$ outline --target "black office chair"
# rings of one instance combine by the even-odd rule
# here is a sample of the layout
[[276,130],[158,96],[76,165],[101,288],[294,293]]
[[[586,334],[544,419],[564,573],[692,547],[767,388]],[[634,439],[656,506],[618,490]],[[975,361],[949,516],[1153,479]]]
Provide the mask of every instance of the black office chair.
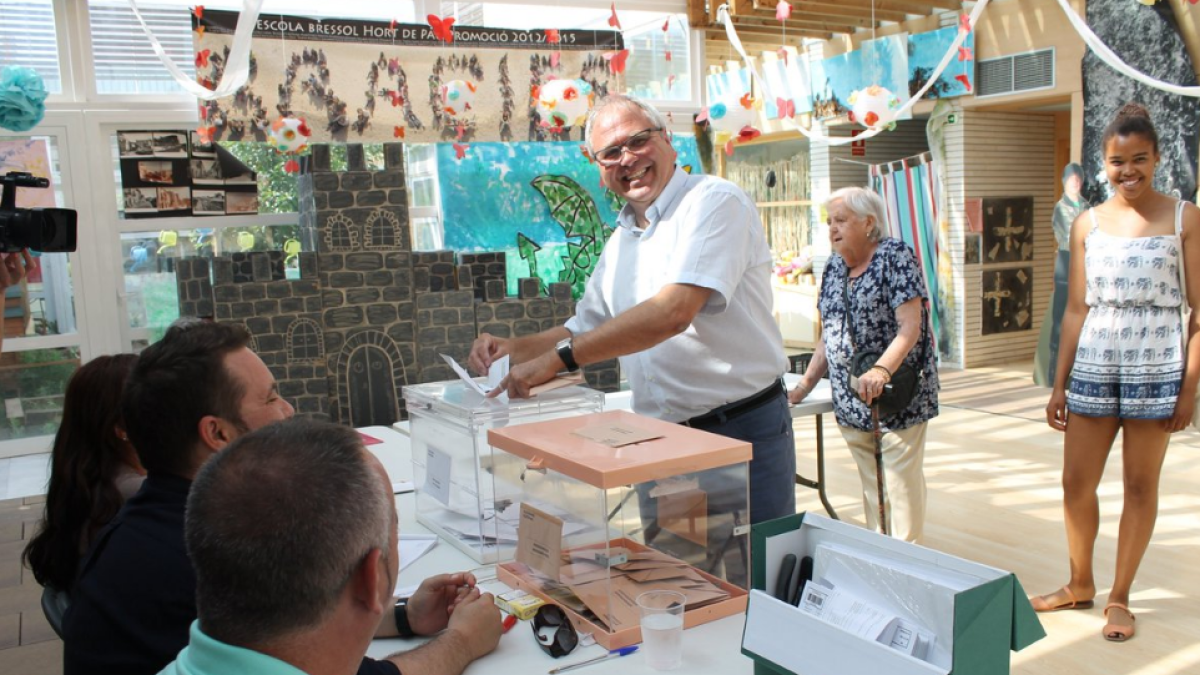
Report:
[[41,604],[45,617],[56,634],[60,639],[63,637],[62,628],[63,617],[69,603],[69,593],[50,586],[45,586],[41,598]]

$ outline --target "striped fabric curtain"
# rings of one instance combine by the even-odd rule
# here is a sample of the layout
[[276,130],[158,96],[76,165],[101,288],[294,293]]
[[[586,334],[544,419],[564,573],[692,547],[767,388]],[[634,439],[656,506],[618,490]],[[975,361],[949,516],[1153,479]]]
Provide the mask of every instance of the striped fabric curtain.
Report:
[[869,166],[870,188],[881,195],[888,209],[888,221],[891,236],[900,238],[914,250],[922,270],[930,300],[930,322],[935,348],[942,333],[942,313],[939,309],[940,302],[938,266],[940,250],[937,234],[939,185],[935,164],[928,152],[888,164]]

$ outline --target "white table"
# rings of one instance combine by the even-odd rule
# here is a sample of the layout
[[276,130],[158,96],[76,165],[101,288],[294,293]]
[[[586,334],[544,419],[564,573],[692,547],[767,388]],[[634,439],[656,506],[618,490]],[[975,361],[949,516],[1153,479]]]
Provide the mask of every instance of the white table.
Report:
[[[793,419],[812,415],[816,416],[816,457],[817,479],[814,481],[803,476],[798,471],[795,478],[796,484],[817,490],[820,500],[830,517],[837,519],[837,515],[829,501],[826,492],[823,422],[823,414],[833,412],[831,383],[827,380],[822,378],[801,403],[791,406],[791,415]],[[788,372],[784,377],[786,386],[790,389],[799,382],[801,376]]]
[[[683,639],[684,659],[679,673],[748,674],[753,672],[753,662],[739,652],[745,615],[739,614],[685,630]],[[503,636],[495,652],[472,664],[465,672],[469,675],[536,675],[554,668],[604,654],[605,650],[599,646],[579,647],[566,657],[555,659],[544,653],[533,638],[528,622],[519,622],[511,631]],[[400,572],[399,586],[414,585],[437,573],[471,570],[480,578],[494,576],[490,565],[483,568],[453,546],[443,542]],[[412,479],[410,439],[407,435],[385,427],[367,427],[363,432],[383,442],[366,446],[385,466],[393,483]],[[586,667],[586,675],[648,675],[659,673],[646,666],[642,655],[635,654]],[[428,533],[415,519],[415,497],[411,492],[395,496],[401,532]],[[379,658],[416,647],[421,640],[374,640],[367,651],[369,656]],[[510,590],[507,586],[493,579],[479,583],[483,589],[494,593]]]

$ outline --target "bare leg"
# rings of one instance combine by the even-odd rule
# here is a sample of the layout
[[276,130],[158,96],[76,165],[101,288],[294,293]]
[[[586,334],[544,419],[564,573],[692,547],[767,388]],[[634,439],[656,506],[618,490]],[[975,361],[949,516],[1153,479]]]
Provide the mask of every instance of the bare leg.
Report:
[[1124,425],[1123,458],[1124,501],[1119,529],[1115,578],[1109,598],[1110,603],[1128,604],[1130,589],[1153,532],[1157,515],[1160,476],[1170,436],[1162,427],[1160,420],[1125,420]]
[[[1099,508],[1097,491],[1112,444],[1121,422],[1118,418],[1099,418],[1071,415],[1065,432],[1063,473],[1064,509],[1070,564],[1070,580],[1067,587],[1079,602],[1090,601],[1095,595],[1095,581],[1093,571],[1094,546],[1099,526]],[[1063,590],[1035,599],[1035,609],[1043,610],[1070,603],[1073,597]]]

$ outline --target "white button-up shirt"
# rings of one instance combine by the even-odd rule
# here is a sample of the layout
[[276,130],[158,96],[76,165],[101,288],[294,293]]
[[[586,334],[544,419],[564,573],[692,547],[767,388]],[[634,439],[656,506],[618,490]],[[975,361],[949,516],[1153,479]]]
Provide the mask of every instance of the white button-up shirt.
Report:
[[630,384],[634,412],[677,423],[762,391],[786,370],[781,334],[772,314],[772,293],[770,285],[771,255],[755,205],[746,193],[729,181],[711,176],[691,176],[677,167],[670,181],[646,213],[648,228],[639,229],[631,207],[626,205],[619,215],[619,226],[609,240],[566,329],[575,334],[585,332],[651,298],[668,284],[687,284],[712,289],[711,296],[686,331],[641,352],[619,357]]

